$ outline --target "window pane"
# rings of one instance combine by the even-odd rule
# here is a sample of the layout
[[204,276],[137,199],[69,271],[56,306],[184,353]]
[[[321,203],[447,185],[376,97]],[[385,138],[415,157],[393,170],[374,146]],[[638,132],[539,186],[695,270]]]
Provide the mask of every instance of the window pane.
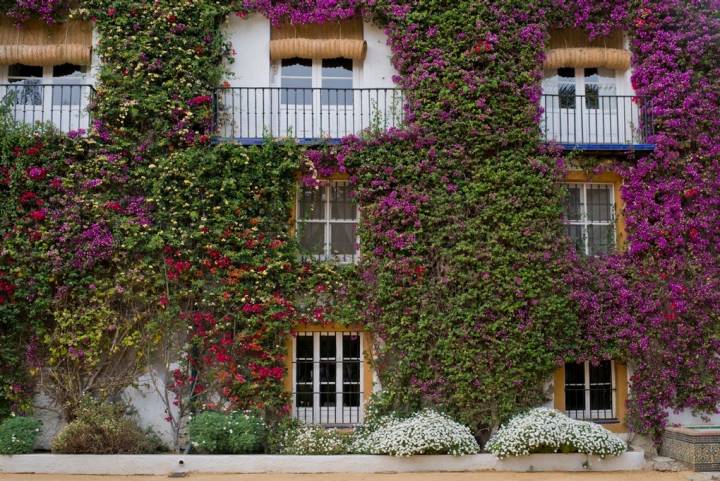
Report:
[[585,376],[584,363],[565,363],[565,381],[566,385],[570,384],[572,385],[576,384],[581,385],[584,387],[585,383]]
[[313,394],[312,385],[298,385],[296,389],[296,407],[313,407]]
[[[320,357],[323,359],[335,359],[336,355],[336,337],[333,333],[332,335],[320,335]],[[334,379],[334,373],[332,378]]]
[[360,359],[360,335],[355,333],[351,334],[343,334],[343,359]]
[[586,84],[585,89],[585,107],[588,109],[599,109],[600,105],[599,92],[599,86],[596,84]]
[[605,417],[611,415],[613,394],[612,389],[612,370],[611,361],[608,360],[600,362],[598,366],[590,365],[590,406],[591,410],[607,410],[611,412],[601,413],[599,417]]
[[336,406],[336,334],[330,335],[320,335],[320,358],[329,360],[329,362],[320,361],[320,405],[325,407]]
[[53,66],[53,77],[64,77],[68,76],[79,77],[83,77],[86,70],[84,66],[72,64],[65,63],[65,64]]
[[604,68],[598,68],[598,77],[600,89],[600,96],[607,96],[616,95],[616,87],[615,70]]
[[331,188],[331,219],[338,220],[355,220],[357,216],[357,210],[355,201],[352,195],[352,188],[347,184],[334,183]]
[[288,76],[299,77],[305,77],[312,78],[312,60],[308,59],[294,58],[290,59],[283,59],[281,62],[281,76],[284,77]]
[[302,187],[300,191],[299,214],[299,220],[321,220],[325,219],[325,204],[327,192],[326,187],[322,186],[320,188]]
[[565,398],[566,410],[571,411],[584,411],[585,407],[585,388],[584,363],[565,363]]
[[352,89],[352,82],[340,79],[332,80],[323,79],[323,90],[320,91],[321,105],[353,105],[354,93]]
[[353,223],[331,223],[331,253],[334,255],[354,255],[356,250],[356,231],[357,225]]
[[331,59],[322,59],[322,77],[333,77],[352,78],[352,69],[353,67],[351,59],[339,58],[335,58]]
[[303,222],[298,224],[301,251],[315,255],[323,255],[325,252],[325,224],[321,223],[307,223]]
[[612,225],[587,225],[589,249],[588,255],[593,256],[606,254],[610,252],[614,244]]
[[578,221],[582,220],[582,190],[580,186],[574,185],[568,185],[567,187],[568,193],[565,206],[565,220]]
[[558,89],[560,105],[560,108],[567,109],[575,109],[575,96],[576,92],[575,81],[575,72],[574,68],[560,68],[558,71]]
[[14,64],[9,66],[8,71],[8,77],[34,78],[42,78],[43,74],[43,67],[39,66],[32,66],[21,64]]
[[15,105],[33,105],[38,106],[43,104],[43,86],[41,85],[41,79],[9,79],[9,81],[12,85],[8,86],[4,99]]
[[571,225],[567,224],[569,225],[565,225],[565,231],[567,236],[571,239],[576,250],[578,252],[585,254],[585,245],[583,233],[583,226],[579,225]]
[[612,195],[610,187],[593,185],[589,185],[587,189],[588,215],[588,220],[592,222],[610,222],[612,219],[612,208],[611,201]]
[[296,338],[296,359],[302,359],[313,360],[313,335],[298,335]]
[[590,384],[603,384],[612,382],[612,366],[610,360],[605,360],[596,365],[590,364]]

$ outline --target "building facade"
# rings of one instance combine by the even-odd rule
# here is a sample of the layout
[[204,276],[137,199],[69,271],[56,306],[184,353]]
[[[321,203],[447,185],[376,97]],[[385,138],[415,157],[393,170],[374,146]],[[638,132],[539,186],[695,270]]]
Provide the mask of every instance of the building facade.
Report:
[[[324,21],[303,22],[262,8],[224,17],[215,33],[232,44],[225,59],[223,76],[198,103],[208,103],[210,141],[200,148],[212,149],[227,143],[250,149],[287,138],[306,152],[330,150],[336,158],[352,155],[354,139],[382,138],[418,128],[437,142],[434,147],[420,143],[418,165],[434,155],[450,157],[467,148],[462,155],[491,158],[497,150],[535,151],[564,161],[561,211],[556,230],[564,234],[579,261],[619,257],[640,244],[642,227],[634,185],[625,188],[627,172],[653,161],[667,150],[665,120],[657,124],[655,99],[634,90],[632,78],[648,76],[647,52],[633,52],[648,34],[640,24],[626,29],[622,23],[596,32],[590,24],[548,25],[542,32],[534,79],[490,78],[493,61],[508,55],[512,27],[529,36],[522,43],[532,43],[530,13],[516,14],[512,21],[497,12],[476,15],[496,18],[498,25],[478,28],[470,48],[457,55],[447,41],[453,34],[459,46],[468,43],[455,24],[432,23],[409,7],[388,21],[383,14],[332,14]],[[34,22],[18,33],[8,20],[2,25],[4,54],[0,68],[0,95],[6,99],[10,116],[20,123],[48,122],[74,138],[94,129],[95,95],[116,64],[102,74],[102,32],[86,19],[52,25]],[[283,340],[282,377],[277,376],[289,397],[288,412],[301,421],[331,427],[351,427],[363,423],[367,401],[383,389],[383,369],[394,370],[387,357],[393,346],[387,323],[366,326],[362,314],[352,322],[336,322],[331,316],[318,323],[299,322]],[[396,275],[399,258],[381,252],[377,241],[369,251],[362,242],[375,234],[380,201],[374,199],[371,213],[362,203],[363,167],[323,170],[315,164],[311,183],[299,165],[288,226],[303,260],[352,269],[359,265]],[[628,433],[628,400],[638,396],[633,383],[648,365],[632,357],[578,353],[578,358],[556,362],[554,373],[545,373],[542,389],[545,402],[574,418],[598,422],[619,433]],[[170,437],[164,418],[174,409],[157,398],[169,372],[157,369],[158,376],[143,375],[137,384],[122,393],[136,407],[143,422]],[[494,111],[493,91],[499,96],[517,88],[535,113],[514,121]],[[415,280],[430,274],[462,283],[466,275],[443,273],[426,250],[410,258]],[[485,131],[472,124],[465,133],[468,143],[449,126],[466,114],[450,100],[471,97],[476,121],[488,125]],[[522,126],[534,140],[508,139],[505,145],[492,145],[499,134],[487,133],[535,116],[536,123]],[[509,283],[517,295],[536,274],[515,257],[508,264],[519,273],[488,282]],[[447,191],[472,184],[472,172],[438,163]],[[666,423],[720,422],[717,415],[708,419],[695,418],[690,403],[673,413],[668,406]],[[414,393],[430,403],[445,388],[429,387],[437,378],[408,379]],[[382,232],[398,252],[406,252],[411,241],[399,227]],[[509,316],[523,326],[536,304],[521,302]],[[435,37],[438,46],[426,50],[427,61],[402,52],[431,43]],[[454,80],[441,74],[457,56],[463,66]],[[157,59],[142,51],[137,63],[152,72]],[[419,201],[404,212],[409,220],[433,201]],[[484,323],[500,315],[478,304],[477,315]],[[167,20],[181,36],[193,19]],[[105,31],[119,14],[104,10]],[[482,258],[484,249],[470,246],[467,256]],[[464,230],[471,220],[455,219],[457,230]],[[503,327],[495,331],[499,343],[511,328]],[[368,140],[365,149],[382,148],[382,142]],[[465,332],[464,342],[486,344]],[[483,384],[465,380],[470,389],[483,390]],[[403,196],[402,178],[390,181]],[[45,417],[49,437],[55,424],[51,417]],[[494,367],[499,372],[516,368],[511,363]],[[491,216],[498,230],[502,230],[504,219]],[[499,181],[497,191],[501,197],[509,185]],[[633,195],[629,223],[626,193]],[[387,216],[397,215],[395,196]],[[507,251],[522,250],[517,244],[508,243]],[[533,263],[552,262],[538,254]],[[409,297],[399,302],[411,305],[419,300]],[[653,12],[632,13],[644,20]],[[167,57],[156,69],[170,68]],[[422,106],[430,97],[438,106]],[[392,170],[395,160],[389,156],[386,166]],[[372,264],[372,257],[383,258],[382,264]],[[417,229],[417,237],[434,238]],[[397,32],[404,29],[408,37],[404,41]],[[113,126],[106,113],[102,123]],[[529,61],[518,52],[518,63]],[[429,167],[422,175],[436,175]],[[429,367],[416,365],[418,373]]]

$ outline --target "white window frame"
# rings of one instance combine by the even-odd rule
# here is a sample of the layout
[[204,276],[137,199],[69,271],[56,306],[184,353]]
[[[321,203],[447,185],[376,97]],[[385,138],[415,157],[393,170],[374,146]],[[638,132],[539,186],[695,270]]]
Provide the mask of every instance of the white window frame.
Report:
[[[581,106],[580,103],[586,100],[586,88],[587,84],[585,74],[585,69],[590,68],[596,68],[599,70],[604,67],[586,66],[588,67],[574,67],[575,105],[573,109],[560,108],[559,101],[559,97],[557,97],[558,105],[551,103],[547,106],[552,110],[559,111],[574,110],[578,112],[583,111],[593,112],[594,111],[614,111],[615,107],[614,103],[610,102],[606,104],[601,103],[599,108],[590,108],[585,105]],[[606,69],[613,72],[612,81],[608,82],[598,82],[599,92],[600,97],[621,95],[621,79],[618,77],[623,75],[623,72],[613,69]],[[559,77],[559,72],[560,68],[545,69],[544,74],[545,76],[542,84],[543,88],[543,94],[560,95],[559,89],[560,83],[551,81],[552,77],[547,77],[550,73]],[[608,89],[612,89],[612,93],[603,93],[603,88]]]
[[[590,390],[592,386],[601,385],[605,385],[608,383],[593,383],[590,377],[590,362],[584,361],[584,384],[583,384],[585,400],[585,410],[569,410],[566,408],[565,413],[570,417],[576,419],[592,421],[601,421],[616,420],[617,406],[617,398],[616,375],[615,360],[610,360],[611,372],[611,391],[612,409],[591,409],[591,395]],[[571,386],[581,386],[578,384],[569,384]],[[568,384],[564,384],[563,388],[566,389]]]
[[[316,89],[322,88],[322,64],[323,58],[311,58],[312,64],[311,88]],[[352,61],[352,88],[354,89],[361,88],[362,72],[362,63],[353,59],[347,59]],[[278,60],[272,63],[272,70],[271,74],[273,87],[281,87],[282,75],[282,60]],[[288,78],[293,78],[292,76]]]
[[[616,222],[617,216],[615,194],[615,187],[613,183],[603,182],[563,182],[563,185],[570,187],[576,186],[581,188],[580,205],[580,220],[571,220],[564,218],[562,224],[580,226],[584,245],[583,253],[589,256],[590,246],[590,242],[588,232],[588,227],[596,225],[599,226],[611,226],[613,246],[617,247],[617,227]],[[592,186],[601,186],[609,190],[610,208],[611,217],[609,221],[589,221],[588,216],[587,189]]]
[[[91,65],[80,65],[80,68],[85,70],[82,76],[54,77],[53,68],[62,64],[42,66],[42,77],[10,77],[9,72],[10,65],[0,65],[0,84],[10,84],[10,78],[23,80],[33,79],[38,81],[38,89],[40,89],[41,103],[37,104],[31,104],[17,103],[11,111],[17,120],[32,123],[39,121],[51,122],[57,127],[62,127],[64,123],[68,129],[82,128],[88,130],[89,116],[86,111],[89,100],[90,88],[86,86],[93,84],[90,74]],[[65,88],[59,85],[76,85],[79,90],[79,102],[62,103]],[[0,91],[0,100],[5,96],[6,91]],[[73,89],[71,88],[69,93],[71,100],[73,97]],[[17,82],[18,88],[25,83]],[[73,81],[67,81],[68,77]]]
[[[341,264],[346,264],[357,263],[360,257],[359,238],[358,230],[360,219],[360,209],[356,202],[356,210],[355,219],[335,219],[331,217],[332,211],[332,186],[337,185],[349,185],[348,181],[340,180],[321,181],[319,189],[324,189],[325,199],[323,203],[324,215],[324,219],[303,219],[300,217],[301,211],[300,205],[303,186],[299,185],[297,190],[296,201],[296,228],[299,236],[304,224],[324,224],[323,254],[313,254],[314,259],[324,261],[334,261]],[[332,224],[356,224],[356,231],[354,253],[350,255],[346,254],[334,254],[332,250]]]
[[[328,426],[350,426],[362,423],[364,415],[364,395],[366,382],[364,364],[365,346],[363,333],[358,331],[319,331],[315,332],[298,332],[293,338],[292,347],[293,351],[292,356],[293,363],[292,374],[292,416],[304,423]],[[296,394],[297,380],[297,338],[304,336],[313,336],[313,379],[312,383],[313,401],[313,407],[298,407]],[[358,406],[344,406],[343,390],[344,392],[343,365],[345,361],[343,350],[343,338],[347,335],[354,335],[359,337],[359,383],[353,383],[358,385],[359,397]],[[336,399],[335,406],[324,407],[320,405],[320,361],[334,362],[336,367],[335,384],[335,393]],[[320,336],[335,335],[336,349],[334,358],[320,358]],[[302,358],[305,362],[309,360]]]

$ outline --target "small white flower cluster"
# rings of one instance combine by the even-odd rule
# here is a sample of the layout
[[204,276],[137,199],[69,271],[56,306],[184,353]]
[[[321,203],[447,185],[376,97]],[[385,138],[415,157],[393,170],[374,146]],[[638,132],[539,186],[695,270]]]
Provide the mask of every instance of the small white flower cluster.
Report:
[[295,455],[334,455],[347,453],[349,435],[335,429],[327,429],[321,426],[311,425],[301,425],[286,434],[283,443],[283,453]]
[[376,428],[367,431],[361,430],[357,433],[352,443],[351,450],[356,453],[401,456],[408,456],[424,454],[449,454],[458,456],[477,453],[480,449],[478,444],[469,428],[454,421],[445,415],[432,410],[423,410],[405,419],[389,416],[378,420]]
[[489,452],[501,459],[509,456],[520,456],[538,452],[575,452],[596,455],[602,457],[622,454],[626,449],[626,444],[618,437],[598,424],[573,419],[556,410],[547,408],[537,408],[515,416],[498,430],[487,443],[486,448]]

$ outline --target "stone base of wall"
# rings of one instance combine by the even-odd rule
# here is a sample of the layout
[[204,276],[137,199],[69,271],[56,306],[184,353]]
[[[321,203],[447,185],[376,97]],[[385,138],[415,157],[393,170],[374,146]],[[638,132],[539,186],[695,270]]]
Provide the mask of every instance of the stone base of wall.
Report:
[[344,455],[332,456],[234,455],[69,455],[39,454],[0,456],[0,473],[76,474],[81,475],[164,475],[175,473],[359,473],[426,472],[507,471],[523,472],[534,471],[617,471],[640,470],[644,465],[644,455],[642,451],[631,451],[618,456],[604,459],[580,454],[537,454],[501,460],[490,454],[482,454],[458,457],[443,455],[414,456],[405,458],[386,456]]
[[688,465],[696,471],[720,471],[720,427],[716,429],[692,429],[687,427],[673,428],[666,428],[663,437],[661,454],[678,460]]

